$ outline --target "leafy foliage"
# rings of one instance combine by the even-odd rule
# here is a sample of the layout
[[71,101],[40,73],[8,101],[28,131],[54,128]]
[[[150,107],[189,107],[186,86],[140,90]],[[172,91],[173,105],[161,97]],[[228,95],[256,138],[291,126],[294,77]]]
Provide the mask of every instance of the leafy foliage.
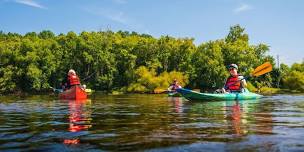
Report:
[[302,64],[297,63],[293,64],[290,69],[287,69],[285,66],[285,77],[283,79],[283,87],[284,87],[291,90],[295,90],[299,91],[304,92],[304,62],[300,63]]
[[166,88],[172,83],[174,79],[177,79],[180,85],[185,86],[188,82],[188,77],[187,75],[180,72],[173,71],[168,73],[169,72],[164,72],[157,76],[157,74],[154,69],[148,69],[144,66],[140,66],[135,72],[136,76],[135,82],[131,83],[127,89],[128,92],[151,92],[155,90],[157,88]]
[[[266,54],[270,50],[266,44],[250,45],[248,35],[242,27],[236,25],[231,27],[229,32],[225,38],[213,41],[205,42],[197,46],[194,43],[194,39],[190,38],[176,38],[168,36],[162,36],[159,38],[155,38],[150,35],[124,31],[113,32],[111,31],[83,32],[79,34],[72,32],[56,35],[53,32],[46,30],[39,33],[32,32],[22,35],[15,33],[8,33],[0,32],[0,93],[7,93],[19,91],[27,92],[48,90],[50,86],[58,87],[60,83],[65,77],[68,70],[74,68],[84,84],[95,90],[118,90],[122,88],[129,92],[151,92],[156,88],[167,88],[174,78],[178,79],[181,84],[188,87],[206,89],[222,87],[225,79],[228,75],[226,68],[227,64],[236,63],[240,67],[239,71],[244,75],[248,75],[252,72],[254,68],[266,61],[270,61],[274,65],[274,58]],[[252,87],[257,86],[274,86],[283,77],[283,85],[279,87],[302,90],[302,85],[304,68],[303,64],[296,63],[290,68],[284,64],[281,69],[276,69],[270,74],[255,79],[251,79]],[[297,84],[292,86],[292,82]]]

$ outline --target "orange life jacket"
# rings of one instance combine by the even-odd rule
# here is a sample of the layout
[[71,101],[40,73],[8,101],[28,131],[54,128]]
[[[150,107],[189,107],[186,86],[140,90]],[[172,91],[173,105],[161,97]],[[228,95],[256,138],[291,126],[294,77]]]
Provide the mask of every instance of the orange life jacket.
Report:
[[78,76],[74,75],[72,75],[68,77],[68,79],[70,83],[71,87],[73,85],[79,85],[80,84],[80,80],[79,80]]
[[236,75],[238,76],[230,76],[227,80],[225,85],[225,89],[227,90],[234,91],[240,91],[242,89],[241,80],[240,82],[238,77],[241,75]]

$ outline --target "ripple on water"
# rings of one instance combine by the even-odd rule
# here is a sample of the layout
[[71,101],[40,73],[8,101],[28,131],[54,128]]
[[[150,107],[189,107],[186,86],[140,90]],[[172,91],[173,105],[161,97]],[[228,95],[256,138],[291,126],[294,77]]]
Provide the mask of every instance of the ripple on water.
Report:
[[2,138],[1,137],[0,141],[24,141],[33,136],[32,133],[21,133],[12,132],[8,133],[2,134],[0,135]]
[[207,128],[218,128],[225,127],[226,125],[218,123],[201,122],[195,122],[197,123],[187,123],[177,124],[173,124],[175,127],[183,129],[188,128],[202,128],[200,129]]
[[8,142],[3,144],[2,144],[0,148],[0,150],[3,149],[1,150],[14,151],[20,151],[20,148],[25,148],[29,146],[29,143],[23,142]]
[[83,137],[82,136],[82,140],[98,140],[106,138],[113,138],[118,136],[114,133],[92,133],[87,135]]

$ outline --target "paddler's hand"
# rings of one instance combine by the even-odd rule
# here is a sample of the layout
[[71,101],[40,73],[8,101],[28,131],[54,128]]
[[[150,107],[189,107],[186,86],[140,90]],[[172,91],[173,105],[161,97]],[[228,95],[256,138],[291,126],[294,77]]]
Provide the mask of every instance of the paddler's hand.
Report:
[[244,76],[238,76],[238,80],[240,81],[245,80]]

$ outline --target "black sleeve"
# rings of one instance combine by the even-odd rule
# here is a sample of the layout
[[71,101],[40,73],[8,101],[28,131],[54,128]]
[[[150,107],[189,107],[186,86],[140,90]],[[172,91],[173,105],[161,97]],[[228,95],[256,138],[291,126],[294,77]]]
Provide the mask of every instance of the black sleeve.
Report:
[[70,85],[70,83],[67,75],[62,82],[62,84],[66,86],[67,87],[71,86]]

